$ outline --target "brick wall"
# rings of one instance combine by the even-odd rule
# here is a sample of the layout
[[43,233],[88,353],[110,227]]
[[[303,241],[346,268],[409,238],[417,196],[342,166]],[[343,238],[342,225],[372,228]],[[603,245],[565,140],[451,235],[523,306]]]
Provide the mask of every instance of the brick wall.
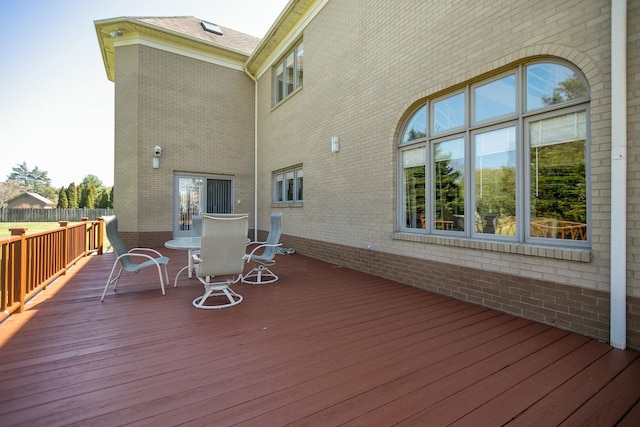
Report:
[[[609,55],[610,23],[609,2],[572,0],[560,3],[550,0],[527,2],[494,1],[465,3],[401,2],[378,1],[362,2],[345,0],[340,2],[330,1],[304,30],[305,63],[303,88],[275,108],[271,104],[271,75],[269,70],[261,76],[259,84],[259,228],[268,228],[268,212],[274,209],[283,210],[288,234],[356,248],[372,247],[396,255],[471,267],[480,266],[487,271],[604,291],[609,290],[610,212],[610,128]],[[397,142],[403,123],[416,105],[450,90],[517,66],[524,61],[540,57],[565,59],[582,70],[589,82],[591,90],[591,170],[592,248],[588,251],[533,247],[528,245],[509,245],[485,244],[481,250],[466,246],[458,239],[412,241],[396,237],[398,207]],[[293,207],[271,205],[272,171],[303,163],[304,171],[304,204]],[[340,138],[340,151],[334,154],[329,150],[332,135]],[[634,281],[630,287],[630,294],[640,297],[640,284]],[[581,259],[568,268],[564,260]]]
[[[470,2],[409,2],[341,0],[329,2],[304,30],[305,63],[303,88],[277,107],[271,106],[271,72],[262,74],[259,85],[259,228],[268,228],[268,211],[282,209],[286,238],[318,258],[341,263],[410,284],[564,327],[606,340],[608,336],[608,296],[610,284],[610,174],[611,170],[610,73],[610,1],[586,0],[513,2],[505,0]],[[586,251],[455,239],[409,238],[396,234],[398,209],[397,140],[404,121],[416,105],[452,90],[538,58],[567,60],[582,71],[590,84],[591,249]],[[628,249],[629,339],[638,347],[640,282],[640,252],[638,220],[640,199],[636,183],[640,169],[638,137],[640,99],[639,56],[640,2],[629,2],[629,202]],[[271,171],[302,163],[304,167],[304,203],[292,207],[272,205]],[[330,137],[339,136],[341,151],[330,153]]]
[[[253,213],[254,151],[254,83],[242,71],[142,45],[130,45],[116,48],[116,140],[115,209],[121,229],[135,234],[139,244],[152,245],[159,240],[155,236],[171,236],[174,199],[173,177],[175,172],[231,176],[234,180],[234,200],[237,211]],[[156,144],[162,147],[159,169],[152,168],[153,148]]]
[[629,89],[627,93],[627,105],[628,109],[627,120],[628,149],[627,154],[627,187],[627,197],[628,201],[627,216],[627,259],[628,271],[627,280],[633,296],[640,297],[640,1],[627,1],[628,8],[627,12],[628,22],[627,28],[628,40],[627,59],[628,63],[627,82]]
[[[259,79],[258,228],[269,229],[269,212],[282,209],[284,228],[292,246],[317,257],[424,288],[575,330],[603,340],[608,336],[607,297],[609,291],[611,134],[610,129],[610,4],[609,0],[434,2],[412,2],[331,0],[304,30],[304,83],[302,89],[275,108],[271,103],[271,75],[268,69]],[[404,121],[415,105],[466,84],[470,84],[535,58],[560,59],[572,63],[582,71],[590,84],[591,250],[586,251],[399,236],[397,230],[398,195],[396,142]],[[253,85],[242,72],[142,45],[116,47],[116,209],[122,228],[141,243],[164,240],[171,227],[173,170],[236,175],[236,197],[244,200],[240,210],[253,213]],[[629,2],[629,64],[629,170],[628,247],[629,339],[638,347],[640,282],[640,211],[639,182],[640,68],[640,2]],[[291,207],[271,205],[272,171],[300,164],[304,164],[304,202]],[[163,146],[160,170],[151,169],[152,146]],[[333,155],[330,150],[331,136],[339,136],[341,150]]]

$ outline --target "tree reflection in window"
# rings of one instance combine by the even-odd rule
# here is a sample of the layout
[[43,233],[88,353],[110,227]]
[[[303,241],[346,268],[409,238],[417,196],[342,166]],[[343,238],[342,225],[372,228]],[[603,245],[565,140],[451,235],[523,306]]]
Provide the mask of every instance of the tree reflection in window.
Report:
[[507,127],[480,133],[474,135],[475,195],[475,224],[474,231],[478,233],[501,234],[515,234],[517,190],[516,161],[516,129],[514,125]]
[[458,138],[456,139],[435,143],[435,165],[434,169],[435,173],[435,223],[434,228],[437,230],[460,230],[460,224],[454,218],[464,216],[464,138]]
[[404,134],[402,141],[404,143],[412,141],[426,137],[427,127],[427,109],[426,105],[425,105],[415,112],[409,121]]
[[588,133],[590,89],[585,76],[576,68],[559,60],[544,62],[537,60],[501,72],[484,80],[470,82],[447,92],[434,94],[434,98],[422,100],[419,107],[411,109],[398,140],[401,197],[398,224],[400,228],[415,229],[425,228],[426,233],[444,234],[453,229],[452,236],[538,244],[545,242],[556,246],[589,247],[588,225],[590,219],[588,207],[589,182],[589,138]]
[[533,122],[529,124],[531,177],[530,193],[531,219],[531,237],[555,238],[578,240],[585,240],[587,236],[586,165],[586,113],[582,111]]
[[589,96],[587,83],[570,68],[554,63],[541,63],[527,66],[526,78],[527,78],[526,92],[527,100],[527,111],[530,111],[546,107],[546,106],[559,104],[573,100],[586,98]]
[[424,228],[426,200],[425,195],[425,147],[421,147],[414,149],[405,151],[403,156],[404,168],[404,196],[406,217],[404,225],[408,228]]

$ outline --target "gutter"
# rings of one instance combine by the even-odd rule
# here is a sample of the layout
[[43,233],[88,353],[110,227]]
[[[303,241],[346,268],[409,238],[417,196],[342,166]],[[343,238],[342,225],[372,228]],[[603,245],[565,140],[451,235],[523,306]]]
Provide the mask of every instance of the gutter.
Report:
[[253,242],[258,241],[258,227],[257,223],[258,203],[258,127],[258,85],[257,80],[248,70],[246,66],[242,69],[248,77],[254,82],[254,235]]
[[626,349],[626,248],[627,234],[626,230],[627,190],[627,87],[626,76],[627,60],[626,53],[627,39],[627,0],[612,0],[611,5],[611,183],[611,205],[610,260],[611,264],[610,273],[610,343],[614,348]]

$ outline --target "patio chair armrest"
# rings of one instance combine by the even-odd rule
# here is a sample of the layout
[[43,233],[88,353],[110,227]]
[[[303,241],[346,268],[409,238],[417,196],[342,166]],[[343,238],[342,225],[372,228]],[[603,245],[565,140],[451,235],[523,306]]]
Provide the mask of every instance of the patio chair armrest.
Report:
[[[139,253],[128,251],[130,252],[128,252],[117,257],[117,261],[118,261],[122,258],[127,256],[132,257],[138,257],[143,258],[154,261],[155,263],[159,265],[158,261],[158,257],[155,257],[148,254],[143,253]],[[161,254],[159,258],[166,258],[168,263],[168,258],[164,257]],[[158,251],[153,251],[156,252]]]
[[164,256],[158,251],[150,248],[133,248],[129,250],[129,253],[136,252],[151,252],[155,254],[159,257],[160,257]]
[[262,248],[269,247],[278,247],[283,245],[280,243],[276,244],[272,244],[262,243],[262,242],[257,246],[248,254],[247,255],[249,258],[254,255],[254,253],[258,250]]

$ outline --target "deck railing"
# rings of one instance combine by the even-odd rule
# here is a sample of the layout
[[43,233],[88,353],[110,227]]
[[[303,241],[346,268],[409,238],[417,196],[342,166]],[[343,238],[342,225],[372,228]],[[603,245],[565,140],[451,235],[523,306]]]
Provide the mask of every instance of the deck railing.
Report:
[[95,221],[89,221],[84,217],[82,222],[71,225],[66,221],[59,221],[60,227],[45,231],[26,234],[27,228],[17,228],[11,229],[11,237],[0,239],[0,321],[15,312],[24,312],[25,303],[40,291],[48,286],[52,281],[66,273],[67,269],[83,257],[93,253],[102,254],[104,222],[100,219]]

